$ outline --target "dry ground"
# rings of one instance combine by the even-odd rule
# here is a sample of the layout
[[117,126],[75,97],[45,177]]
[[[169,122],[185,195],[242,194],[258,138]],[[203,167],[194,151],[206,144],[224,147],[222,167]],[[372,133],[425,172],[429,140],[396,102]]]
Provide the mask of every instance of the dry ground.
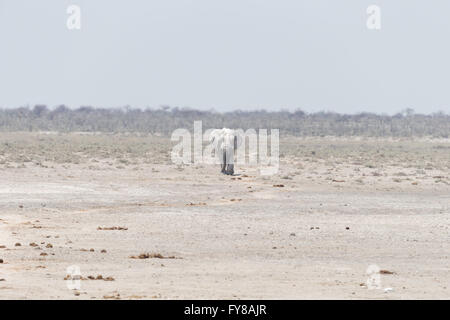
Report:
[[[167,138],[135,135],[0,133],[0,299],[152,299],[156,298],[223,299],[301,299],[305,298],[360,299],[450,298],[450,140],[390,140],[384,139],[282,138],[281,143],[281,161],[279,174],[269,177],[260,176],[256,167],[239,166],[234,177],[220,175],[218,167],[204,165],[178,166],[171,163],[169,153],[172,144]],[[368,278],[366,271],[370,264],[391,272],[380,274],[381,288],[369,290],[365,284]],[[79,266],[82,278],[80,290],[68,290],[67,270],[68,266]]]

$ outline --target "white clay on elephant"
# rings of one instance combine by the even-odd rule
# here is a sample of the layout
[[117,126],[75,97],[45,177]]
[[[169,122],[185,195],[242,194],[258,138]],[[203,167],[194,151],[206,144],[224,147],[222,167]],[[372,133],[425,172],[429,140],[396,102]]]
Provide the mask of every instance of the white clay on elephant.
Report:
[[221,166],[221,172],[228,175],[234,175],[234,162],[235,152],[240,144],[240,139],[235,130],[226,128],[222,129],[216,129],[211,132],[210,137],[210,141],[214,146],[216,156],[218,159]]

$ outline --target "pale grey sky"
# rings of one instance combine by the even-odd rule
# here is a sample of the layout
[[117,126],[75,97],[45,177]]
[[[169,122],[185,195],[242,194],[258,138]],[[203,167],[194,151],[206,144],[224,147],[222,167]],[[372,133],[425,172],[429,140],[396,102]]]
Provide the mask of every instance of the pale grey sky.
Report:
[[[157,107],[164,105],[226,111],[235,109],[250,110],[264,108],[271,110],[300,108],[309,112],[322,110],[351,113],[364,111],[391,114],[409,107],[423,114],[438,111],[450,112],[450,0],[400,0],[161,0],[0,0],[0,107],[13,107],[38,104],[78,106],[117,107],[127,105],[134,107]],[[366,8],[372,4],[380,5],[382,11],[380,31],[368,30],[366,26]],[[81,7],[81,31],[69,31],[66,26],[67,8],[71,3]]]

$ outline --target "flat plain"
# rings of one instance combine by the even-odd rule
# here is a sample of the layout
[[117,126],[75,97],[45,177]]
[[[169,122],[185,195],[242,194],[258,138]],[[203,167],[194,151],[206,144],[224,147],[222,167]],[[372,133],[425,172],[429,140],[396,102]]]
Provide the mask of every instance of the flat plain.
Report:
[[[272,176],[261,176],[257,166],[238,165],[235,176],[223,176],[215,165],[176,165],[171,162],[170,153],[173,143],[166,137],[134,134],[36,133],[11,132],[0,135],[0,299],[413,299],[450,299],[450,139],[308,138],[280,137],[280,172]],[[80,286],[77,290],[70,286],[79,280],[72,270],[80,270]]]

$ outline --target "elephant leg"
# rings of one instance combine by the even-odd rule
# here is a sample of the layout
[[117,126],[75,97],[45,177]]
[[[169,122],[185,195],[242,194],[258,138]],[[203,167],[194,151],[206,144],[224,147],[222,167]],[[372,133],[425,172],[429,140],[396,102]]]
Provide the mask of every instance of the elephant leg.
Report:
[[225,173],[228,175],[233,175],[234,173],[234,154],[233,150],[226,149],[226,169]]
[[233,175],[234,173],[234,164],[228,164],[226,172],[228,173],[226,174]]
[[226,152],[224,149],[222,152],[221,167],[221,172],[225,174],[226,172]]

